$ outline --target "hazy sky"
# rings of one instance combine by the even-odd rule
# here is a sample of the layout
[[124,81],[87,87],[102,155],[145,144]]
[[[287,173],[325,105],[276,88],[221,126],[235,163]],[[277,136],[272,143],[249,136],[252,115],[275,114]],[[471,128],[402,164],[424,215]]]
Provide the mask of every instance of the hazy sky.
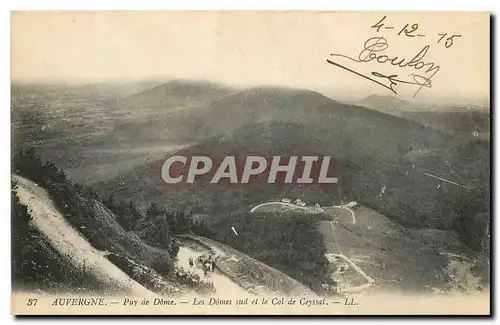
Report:
[[[404,14],[400,13],[299,13],[295,12],[269,13],[174,12],[110,13],[12,13],[12,81],[81,82],[124,81],[154,77],[209,79],[237,85],[275,84],[314,89],[334,97],[362,97],[369,94],[392,95],[390,91],[357,75],[327,63],[330,53],[337,53],[357,58],[366,40],[371,37],[384,36],[387,40],[388,48],[376,54],[411,59],[428,44],[429,49],[421,61],[439,66],[439,70],[432,79],[432,88],[421,90],[417,99],[456,98],[489,98],[489,15],[485,13]],[[368,76],[374,71],[395,76],[403,80],[412,80],[411,74],[425,75],[425,68],[418,70],[412,67],[395,67],[388,63],[361,63],[338,57],[336,61],[349,68]],[[395,88],[401,98],[409,99],[416,90],[415,86],[398,84]],[[410,37],[397,34],[408,23],[408,31],[415,22],[419,28],[409,35],[426,35]],[[449,48],[445,47],[446,38],[454,34],[460,34]],[[371,27],[385,15],[387,15],[379,32]],[[440,33],[448,33],[439,44]]]

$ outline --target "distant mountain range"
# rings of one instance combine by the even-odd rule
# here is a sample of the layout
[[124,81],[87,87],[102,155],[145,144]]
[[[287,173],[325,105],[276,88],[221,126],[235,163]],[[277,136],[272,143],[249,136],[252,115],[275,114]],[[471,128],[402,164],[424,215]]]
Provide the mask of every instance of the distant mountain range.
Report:
[[[404,138],[409,140],[407,144],[408,148],[412,146],[417,147],[426,146],[426,139],[421,137],[420,132],[426,128],[419,124],[359,106],[344,104],[335,101],[319,93],[312,91],[287,88],[272,88],[258,87],[234,93],[199,107],[186,109],[171,110],[158,113],[152,118],[147,116],[141,119],[137,119],[117,126],[115,133],[125,138],[140,131],[139,137],[150,140],[163,140],[185,142],[197,141],[218,135],[229,134],[240,127],[257,123],[277,121],[281,122],[302,123],[310,130],[320,132],[320,137],[325,139],[343,132],[342,138],[351,138],[355,137],[366,146],[388,146],[387,141],[394,141],[394,136],[389,132],[404,133]],[[361,133],[373,132],[378,133],[378,137],[383,137],[382,142],[362,140]],[[429,132],[425,134],[441,137],[439,132]],[[341,138],[336,136],[337,141]]]
[[[397,203],[405,188],[418,186],[427,201],[440,201],[439,195],[427,189],[427,183],[420,180],[420,185],[412,185],[413,177],[421,178],[423,174],[406,177],[405,173],[412,162],[405,158],[408,153],[429,152],[434,155],[446,146],[450,138],[436,130],[402,118],[381,113],[364,107],[339,103],[313,91],[282,88],[267,88],[259,87],[235,93],[197,109],[175,111],[156,121],[148,121],[147,127],[130,124],[130,128],[144,129],[161,134],[163,129],[168,130],[170,139],[184,139],[190,135],[196,144],[177,151],[176,155],[206,154],[211,155],[246,155],[272,152],[277,155],[287,155],[314,152],[330,155],[344,164],[343,175],[343,195],[366,200],[390,210],[404,212]],[[284,189],[265,185],[241,189],[231,189],[209,186],[208,181],[195,184],[191,187],[166,197],[164,186],[159,179],[159,169],[165,159],[160,159],[146,165],[140,166],[114,180],[99,183],[98,187],[124,197],[140,196],[139,201],[146,205],[151,199],[159,199],[178,206],[197,206],[203,210],[210,210],[212,202],[240,207],[270,196],[274,197],[283,194]],[[288,189],[324,203],[340,199],[338,190],[324,192],[320,191]],[[424,208],[416,202],[410,205],[412,212],[400,217],[415,225],[427,223],[419,219],[434,207]],[[378,196],[383,183],[393,187],[394,201],[380,200]],[[445,227],[446,222],[434,220],[436,226]],[[405,195],[405,200],[415,200],[415,197]]]
[[204,81],[195,81],[173,80],[159,85],[153,88],[129,96],[118,98],[115,104],[117,108],[123,108],[139,110],[144,109],[166,109],[178,107],[193,106],[202,105],[221,98],[235,91],[235,90],[226,86]]
[[400,99],[394,96],[387,96],[371,95],[363,99],[355,102],[355,104],[363,106],[388,114],[401,117],[412,120],[424,125],[432,127],[447,133],[479,136],[486,139],[490,131],[490,115],[488,107],[481,105],[474,106],[468,105],[444,105],[434,104],[412,103]]
[[[247,209],[247,205],[271,197],[278,197],[289,191],[323,202],[329,203],[342,197],[357,200],[393,219],[411,226],[448,229],[457,226],[457,219],[461,222],[463,230],[468,228],[464,219],[472,218],[489,207],[489,188],[481,185],[489,182],[489,111],[448,111],[444,113],[412,110],[410,103],[392,97],[370,96],[355,104],[340,103],[314,91],[275,87],[263,87],[241,90],[207,82],[171,81],[131,96],[127,95],[107,101],[106,112],[119,115],[108,126],[99,128],[97,133],[89,134],[89,130],[111,120],[107,116],[100,118],[94,109],[105,105],[79,105],[92,119],[74,118],[81,124],[79,130],[64,124],[59,125],[69,137],[68,143],[46,147],[47,154],[56,156],[61,166],[71,159],[72,168],[94,170],[99,163],[101,175],[119,175],[111,179],[104,179],[96,184],[103,191],[127,199],[134,199],[138,205],[145,206],[152,200],[166,201],[174,207],[189,205],[209,213],[219,209]],[[209,189],[206,183],[199,183],[166,197],[159,175],[159,167],[171,153],[156,150],[153,155],[146,150],[154,145],[161,148],[181,144],[185,146],[176,153],[188,155],[194,153],[247,154],[264,151],[285,154],[316,151],[333,156],[342,163],[341,191],[331,191],[262,187]],[[429,178],[426,172],[474,187],[472,191]],[[81,140],[77,138],[75,130],[81,131]],[[36,105],[27,107],[36,113]],[[467,114],[477,116],[472,120]],[[479,229],[475,234],[481,236]]]
[[386,96],[374,95],[370,95],[362,99],[354,102],[352,102],[358,105],[366,107],[388,114],[398,116],[402,116],[404,111],[412,110],[413,106],[409,102],[402,100],[395,96]]

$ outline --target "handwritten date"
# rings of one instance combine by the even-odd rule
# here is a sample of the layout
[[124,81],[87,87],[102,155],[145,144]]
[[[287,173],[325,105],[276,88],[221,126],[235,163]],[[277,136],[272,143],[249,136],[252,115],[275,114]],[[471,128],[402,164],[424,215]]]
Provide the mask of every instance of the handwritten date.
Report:
[[[415,23],[411,24],[407,23],[406,25],[401,28],[397,34],[399,36],[404,36],[412,38],[415,37],[426,37],[426,34],[422,34],[418,32],[419,28],[419,24]],[[444,45],[446,48],[450,48],[454,43],[454,39],[462,37],[462,35],[458,34],[438,33],[437,35],[439,36],[436,43],[439,44],[443,39],[445,40]],[[391,30],[395,28],[394,26],[386,26],[386,20],[387,16],[383,16],[382,18],[370,27],[379,32],[383,29],[387,30]]]

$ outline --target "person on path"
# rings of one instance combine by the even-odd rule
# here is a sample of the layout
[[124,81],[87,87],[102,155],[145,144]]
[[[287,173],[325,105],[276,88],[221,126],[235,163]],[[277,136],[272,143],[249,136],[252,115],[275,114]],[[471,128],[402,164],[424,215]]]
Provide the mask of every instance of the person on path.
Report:
[[204,276],[207,276],[208,268],[208,263],[205,263],[203,266]]

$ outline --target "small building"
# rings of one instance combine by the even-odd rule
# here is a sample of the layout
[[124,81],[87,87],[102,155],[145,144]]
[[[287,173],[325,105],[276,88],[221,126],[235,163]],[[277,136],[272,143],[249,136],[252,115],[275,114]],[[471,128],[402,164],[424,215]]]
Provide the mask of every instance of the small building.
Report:
[[291,199],[286,198],[282,198],[281,201],[281,202],[286,203],[291,203]]
[[317,202],[314,207],[314,210],[317,212],[322,212],[324,211]]
[[193,223],[198,224],[207,224],[209,220],[210,216],[211,215],[200,213],[193,213],[192,217]]
[[345,207],[350,208],[356,207],[357,206],[357,202],[356,201],[352,201],[350,202],[346,204],[345,203]]

